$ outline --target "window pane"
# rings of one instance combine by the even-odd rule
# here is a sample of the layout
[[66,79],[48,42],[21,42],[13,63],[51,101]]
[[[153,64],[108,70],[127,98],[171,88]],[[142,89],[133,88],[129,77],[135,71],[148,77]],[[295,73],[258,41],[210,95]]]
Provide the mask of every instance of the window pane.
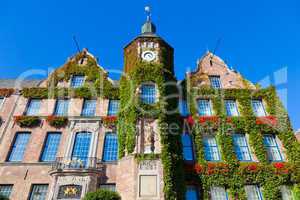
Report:
[[203,99],[199,99],[198,102],[198,114],[201,116],[211,116],[212,114],[210,101],[208,100]]
[[244,134],[234,134],[233,136],[233,140],[235,151],[237,155],[238,160],[243,161],[250,161],[252,160],[248,145],[247,140]]
[[71,83],[71,87],[73,88],[77,88],[82,86],[84,82],[84,76],[83,76],[76,75],[72,77]]
[[24,153],[30,137],[30,133],[17,133],[14,143],[12,147],[8,161],[14,162],[15,161],[22,161],[23,159]]
[[78,164],[80,164],[82,166],[86,166],[89,154],[91,138],[91,133],[87,132],[78,132],[80,133],[76,133],[73,149],[72,156],[72,161],[78,161],[77,165]]
[[252,100],[252,106],[254,114],[258,117],[265,116],[266,116],[266,114],[263,104],[261,100]]
[[185,197],[186,200],[198,200],[198,195],[196,187],[192,186],[187,186]]
[[29,103],[27,108],[26,115],[31,116],[38,115],[39,113],[41,102],[41,100],[37,99],[31,99]]
[[226,192],[225,188],[221,187],[212,187],[211,190],[211,199],[214,200],[227,200],[228,198],[227,192]]
[[210,79],[211,87],[215,89],[217,89],[221,88],[221,84],[220,77],[218,76],[210,76],[209,79]]
[[193,152],[192,141],[191,136],[188,134],[183,134],[181,138],[182,138],[183,152],[184,160],[188,160],[190,161],[194,160],[193,156]]
[[237,109],[236,101],[232,100],[225,100],[225,104],[227,116],[239,116],[238,107]]
[[260,189],[257,185],[246,185],[245,188],[246,193],[247,197],[247,199],[252,200],[261,200],[263,199],[262,196]]
[[82,116],[95,116],[96,108],[96,100],[85,100],[84,103],[82,112]]
[[33,184],[32,189],[30,196],[30,200],[46,200],[47,193],[48,187],[48,185],[34,185]]
[[140,93],[141,102],[145,103],[146,104],[154,104],[156,101],[156,90],[155,85],[149,85],[151,84],[147,85],[145,84],[141,86],[141,95]]
[[292,192],[289,186],[283,185],[285,186],[281,186],[280,188],[282,199],[283,200],[293,200],[292,193]]
[[0,108],[1,108],[4,101],[4,97],[0,97]]
[[0,185],[0,195],[1,195],[8,198],[10,197],[12,191],[13,185]]
[[56,158],[57,151],[59,146],[61,135],[60,133],[48,133],[45,144],[41,158],[41,161],[47,162],[52,161],[54,161]]
[[183,116],[188,116],[189,114],[187,102],[184,100],[180,100],[179,103],[179,111],[182,117]]
[[218,146],[216,140],[214,136],[204,136],[203,139],[205,158],[208,161],[219,161],[220,159],[220,154],[218,148]]
[[100,187],[100,189],[108,190],[112,191],[116,191],[116,185],[114,184],[101,184]]
[[58,101],[57,99],[56,105],[55,112],[54,114],[58,116],[67,116],[68,114],[69,104],[69,100],[65,100],[59,99]]
[[274,135],[264,135],[264,145],[266,149],[268,156],[269,160],[272,161],[282,161],[283,159],[275,137]]
[[106,115],[111,116],[116,116],[118,112],[119,106],[119,100],[109,100],[108,114]]
[[106,133],[105,138],[104,148],[103,161],[115,161],[117,160],[118,152],[118,147],[117,134],[113,133]]

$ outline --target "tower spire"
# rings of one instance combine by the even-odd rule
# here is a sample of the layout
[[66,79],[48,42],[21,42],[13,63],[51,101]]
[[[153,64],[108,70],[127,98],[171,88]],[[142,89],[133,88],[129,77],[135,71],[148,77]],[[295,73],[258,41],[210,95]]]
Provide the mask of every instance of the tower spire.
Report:
[[154,35],[156,31],[156,28],[154,24],[152,23],[151,18],[151,10],[150,6],[146,6],[145,9],[145,11],[147,15],[147,20],[142,27],[142,35]]

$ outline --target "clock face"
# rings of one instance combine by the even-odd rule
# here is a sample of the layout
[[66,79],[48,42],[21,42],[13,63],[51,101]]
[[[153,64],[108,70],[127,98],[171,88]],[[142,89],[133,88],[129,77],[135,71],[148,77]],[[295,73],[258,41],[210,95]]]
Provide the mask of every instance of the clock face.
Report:
[[146,51],[142,53],[142,59],[149,62],[155,60],[156,56],[156,54],[152,51]]

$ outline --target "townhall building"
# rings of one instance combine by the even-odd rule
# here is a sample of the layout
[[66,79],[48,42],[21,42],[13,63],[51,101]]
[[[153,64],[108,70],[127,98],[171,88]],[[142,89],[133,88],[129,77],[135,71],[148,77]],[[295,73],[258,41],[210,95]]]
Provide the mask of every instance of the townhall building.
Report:
[[142,28],[142,33],[124,47],[124,75],[118,80],[111,80],[104,68],[99,65],[96,58],[86,49],[71,57],[44,80],[0,80],[0,194],[14,200],[71,200],[82,199],[86,193],[100,188],[117,191],[124,200],[166,200],[183,199],[194,200],[201,199],[224,200],[230,199],[267,200],[300,200],[300,184],[300,146],[296,139],[287,114],[276,94],[274,87],[262,88],[249,82],[236,71],[228,67],[222,59],[208,52],[199,59],[193,72],[187,72],[184,80],[177,80],[174,71],[174,49],[162,38],[157,35],[155,26],[149,17]]

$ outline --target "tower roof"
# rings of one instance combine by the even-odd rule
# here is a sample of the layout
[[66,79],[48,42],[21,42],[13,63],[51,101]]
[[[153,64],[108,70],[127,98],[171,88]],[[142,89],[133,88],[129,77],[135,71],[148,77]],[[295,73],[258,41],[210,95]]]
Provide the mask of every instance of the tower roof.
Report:
[[156,32],[156,26],[155,26],[153,22],[152,24],[151,17],[151,11],[149,6],[147,6],[146,5],[145,10],[147,14],[147,20],[143,25],[141,31],[142,35],[154,35]]

